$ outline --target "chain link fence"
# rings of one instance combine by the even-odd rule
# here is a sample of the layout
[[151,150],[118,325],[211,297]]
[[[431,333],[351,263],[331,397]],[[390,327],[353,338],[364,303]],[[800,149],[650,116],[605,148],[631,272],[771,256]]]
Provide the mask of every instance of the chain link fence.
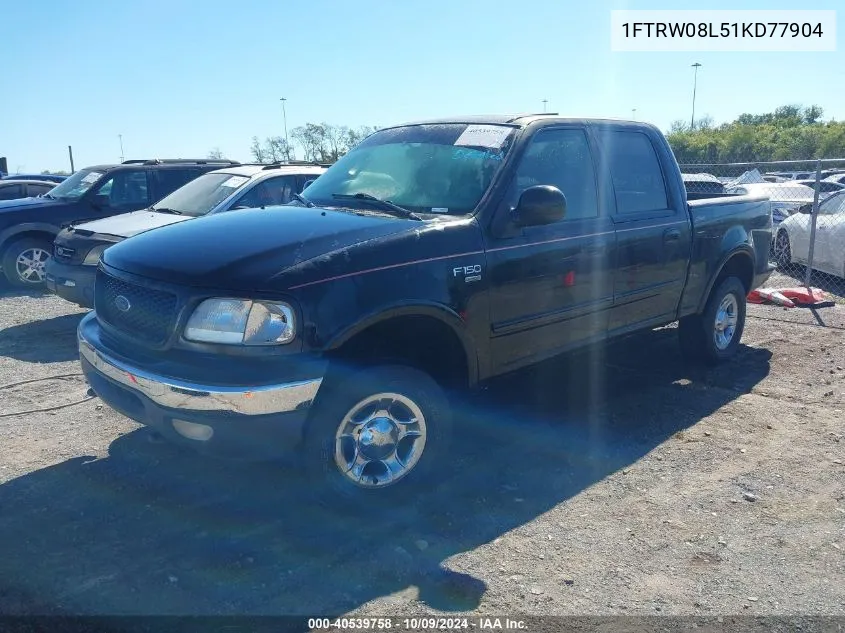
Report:
[[777,288],[808,286],[820,288],[829,293],[840,303],[845,303],[845,159],[733,163],[685,164],[680,165],[689,198],[718,197],[747,194],[768,196],[772,206],[773,238],[769,259],[778,267],[766,286]]

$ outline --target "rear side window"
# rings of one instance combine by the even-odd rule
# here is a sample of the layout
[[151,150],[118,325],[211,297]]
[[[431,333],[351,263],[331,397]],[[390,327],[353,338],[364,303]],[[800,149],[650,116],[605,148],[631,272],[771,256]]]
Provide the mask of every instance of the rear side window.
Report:
[[0,200],[7,200],[20,198],[23,194],[22,186],[19,184],[15,184],[13,185],[8,185],[0,187]]
[[161,199],[195,178],[200,174],[199,170],[193,168],[191,169],[164,169],[152,170],[151,174],[154,185],[154,195],[156,199]]
[[610,131],[603,134],[603,149],[607,157],[615,193],[618,215],[629,215],[652,211],[665,211],[668,207],[666,188],[658,158],[650,139],[644,133],[624,131]]

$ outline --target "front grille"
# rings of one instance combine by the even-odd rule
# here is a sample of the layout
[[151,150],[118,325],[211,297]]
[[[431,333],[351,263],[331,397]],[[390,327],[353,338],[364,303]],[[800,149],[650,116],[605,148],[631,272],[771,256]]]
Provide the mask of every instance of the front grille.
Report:
[[57,259],[62,260],[71,260],[76,252],[75,249],[70,248],[57,245],[55,245],[54,250],[54,255]]
[[176,313],[177,298],[174,294],[123,281],[98,269],[95,290],[95,309],[99,319],[127,336],[149,344],[160,345],[166,342],[174,328]]

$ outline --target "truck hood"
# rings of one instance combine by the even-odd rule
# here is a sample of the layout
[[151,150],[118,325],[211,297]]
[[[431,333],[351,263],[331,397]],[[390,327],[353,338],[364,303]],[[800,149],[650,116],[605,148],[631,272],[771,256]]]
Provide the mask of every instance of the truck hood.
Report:
[[127,238],[149,230],[176,223],[193,218],[193,216],[180,215],[161,213],[149,210],[143,210],[118,215],[79,224],[73,226],[74,232],[79,233],[113,235],[119,237]]
[[347,211],[291,206],[281,206],[204,216],[189,222],[180,222],[141,234],[119,243],[104,252],[103,261],[106,265],[128,273],[158,280],[196,287],[240,290],[273,289],[266,285],[281,272],[300,263],[347,248],[361,242],[424,226],[424,222]]

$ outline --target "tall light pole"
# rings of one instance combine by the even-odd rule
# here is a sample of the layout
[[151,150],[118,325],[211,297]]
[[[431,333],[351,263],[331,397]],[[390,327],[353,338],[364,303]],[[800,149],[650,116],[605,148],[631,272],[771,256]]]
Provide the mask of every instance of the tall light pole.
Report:
[[632,117],[635,121],[636,119],[636,113],[637,109],[636,108],[632,108]]
[[119,134],[118,136],[120,143],[120,153],[121,151],[120,162],[123,163],[124,161],[124,151],[122,139],[122,134]]
[[543,99],[542,101],[543,105],[543,113],[546,113],[546,105],[548,100],[547,99]]
[[697,74],[698,68],[702,66],[700,63],[696,62],[690,66],[694,68],[694,81],[693,100],[692,104],[691,127],[690,125],[691,131],[694,130],[694,121],[695,105],[697,82]]
[[280,98],[282,106],[283,112],[284,126],[286,146],[286,157],[288,162],[290,162],[290,149],[289,144],[287,127],[286,118],[286,110],[285,106],[286,98]]

